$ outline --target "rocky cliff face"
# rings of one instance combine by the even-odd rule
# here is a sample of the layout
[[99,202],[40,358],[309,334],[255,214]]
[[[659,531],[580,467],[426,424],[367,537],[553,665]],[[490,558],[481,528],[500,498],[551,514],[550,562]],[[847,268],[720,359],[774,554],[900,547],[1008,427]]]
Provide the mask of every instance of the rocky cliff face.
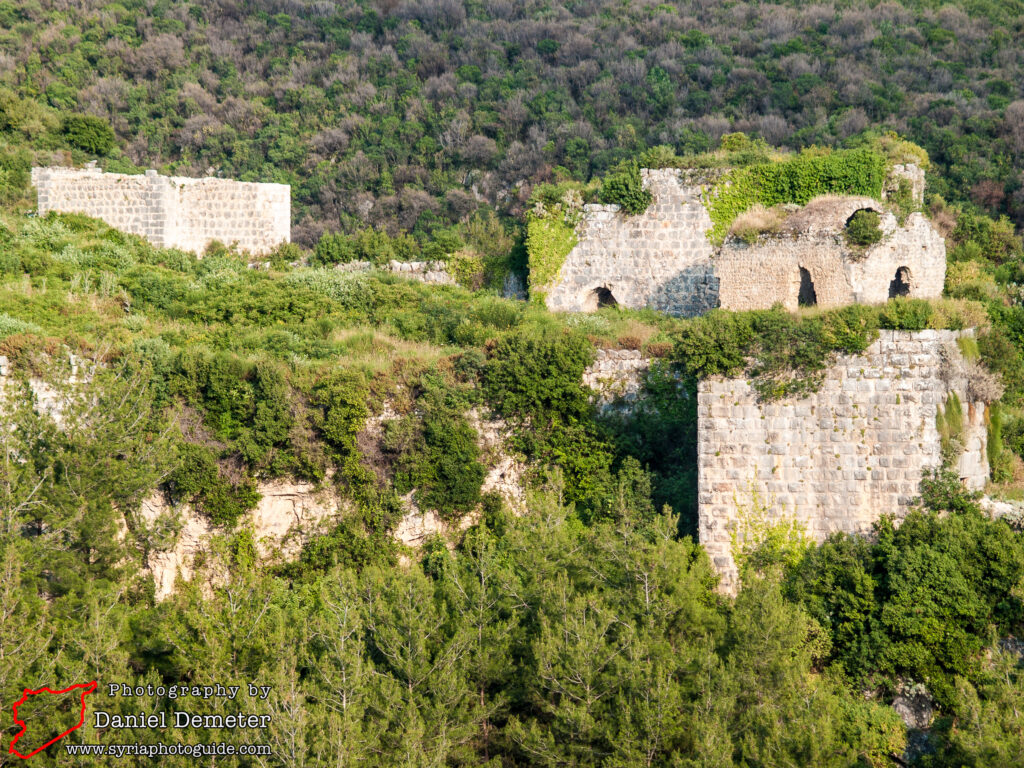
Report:
[[[244,516],[238,525],[251,528],[259,557],[268,565],[295,559],[305,542],[315,535],[326,533],[342,511],[342,505],[331,489],[317,487],[309,483],[276,480],[259,484],[258,489],[262,497],[256,507]],[[187,504],[177,508],[170,506],[161,494],[155,493],[143,502],[141,512],[142,521],[151,526],[176,520],[181,527],[173,545],[166,550],[150,552],[145,566],[154,579],[157,599],[164,599],[172,594],[177,580],[190,581],[210,553],[213,536],[218,532]],[[210,567],[216,568],[218,564],[209,560]],[[211,580],[216,582],[216,573],[211,573]]]

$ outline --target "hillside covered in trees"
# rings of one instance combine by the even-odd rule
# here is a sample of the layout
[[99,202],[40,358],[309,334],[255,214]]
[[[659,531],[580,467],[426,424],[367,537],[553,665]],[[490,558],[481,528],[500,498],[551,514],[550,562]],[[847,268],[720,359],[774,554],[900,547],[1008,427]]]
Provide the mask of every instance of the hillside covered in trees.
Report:
[[[0,766],[23,764],[5,748],[20,730],[9,713],[24,689],[100,681],[91,705],[117,715],[185,710],[198,715],[269,714],[266,729],[99,729],[91,718],[69,741],[112,746],[182,744],[195,754],[158,757],[167,766],[498,766],[707,767],[830,766],[946,768],[1024,765],[1024,335],[1021,155],[1024,150],[1024,5],[1013,2],[893,3],[352,0],[345,2],[0,2],[0,737]],[[735,166],[741,179],[784,165],[803,180],[802,202],[823,192],[809,167],[869,167],[872,195],[888,165],[912,157],[929,169],[924,212],[947,241],[945,297],[829,310],[721,312],[687,320],[615,307],[575,316],[498,295],[507,273],[549,270],[529,241],[566,228],[544,208],[592,199],[645,207],[638,166]],[[756,504],[743,512],[760,534],[736,545],[743,588],[729,597],[696,538],[696,379],[713,374],[746,375],[764,397],[807,390],[833,355],[861,351],[882,330],[965,329],[979,329],[962,353],[991,374],[998,397],[987,415],[990,487],[1014,511],[994,520],[945,466],[925,478],[913,510],[900,524],[884,515],[870,537],[836,534],[814,545],[796,527],[766,525]],[[118,172],[148,168],[293,184],[294,240],[259,260],[216,243],[202,255],[162,249],[78,214],[35,215],[30,165],[93,161]],[[262,558],[251,515],[267,482],[302,483],[338,500],[339,515],[288,558]],[[643,407],[599,409],[582,376],[599,351],[638,350],[653,359]],[[158,600],[152,565],[181,535],[187,517],[214,535],[170,596]],[[333,270],[338,262],[445,258],[459,285],[426,285],[381,272]],[[484,428],[500,431],[503,451],[521,467],[519,503],[485,489]],[[107,686],[268,685],[266,699],[109,695]],[[793,203],[737,185],[715,220],[718,237],[744,237],[734,218],[745,205]],[[413,550],[396,538],[412,507],[434,514],[441,530]],[[46,723],[71,711],[56,702],[28,719],[25,743],[47,739]],[[270,747],[269,756],[209,755],[216,745]],[[59,744],[32,758],[39,765],[76,765]],[[950,455],[960,437],[950,412],[939,427]],[[88,757],[98,765],[149,764],[153,757]],[[917,206],[895,196],[889,203],[901,217]],[[143,514],[155,499],[169,514]]]
[[[519,214],[535,184],[569,177],[585,181],[656,145],[686,155],[715,148],[722,134],[739,130],[789,148],[840,144],[868,129],[895,129],[927,149],[936,170],[931,189],[956,202],[969,201],[1024,222],[1020,159],[1024,149],[1024,57],[1021,0],[881,3],[731,2],[428,0],[145,2],[7,2],[0,3],[0,151],[4,195],[18,194],[28,160],[23,148],[45,153],[69,149],[97,153],[110,170],[156,167],[179,173],[292,183],[296,241],[311,247],[325,231],[353,232],[370,227],[425,236],[467,218],[481,205]],[[94,115],[114,131],[108,136],[84,131],[68,114]]]

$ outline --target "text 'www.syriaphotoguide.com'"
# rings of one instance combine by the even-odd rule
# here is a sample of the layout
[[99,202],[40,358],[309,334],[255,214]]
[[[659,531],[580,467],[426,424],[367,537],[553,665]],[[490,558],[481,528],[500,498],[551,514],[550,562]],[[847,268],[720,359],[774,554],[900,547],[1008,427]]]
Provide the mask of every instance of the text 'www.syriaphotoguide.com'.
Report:
[[116,758],[133,756],[156,757],[179,755],[196,757],[220,755],[268,756],[273,754],[269,745],[237,745],[225,743],[212,743],[210,744],[136,744],[114,745],[65,745],[67,754],[85,756],[107,756]]

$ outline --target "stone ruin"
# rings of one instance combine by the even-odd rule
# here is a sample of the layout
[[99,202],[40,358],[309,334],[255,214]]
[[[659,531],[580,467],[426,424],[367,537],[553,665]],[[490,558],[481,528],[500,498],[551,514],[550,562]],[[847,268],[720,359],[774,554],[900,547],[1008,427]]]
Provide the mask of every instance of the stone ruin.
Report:
[[[553,311],[589,312],[603,306],[648,307],[677,316],[696,316],[716,307],[734,310],[765,309],[779,302],[792,311],[802,304],[835,307],[855,303],[881,303],[894,296],[937,298],[942,293],[945,275],[945,245],[942,236],[921,213],[912,213],[902,225],[883,203],[866,197],[828,196],[817,199],[788,216],[777,233],[762,234],[751,244],[730,236],[720,248],[715,248],[706,236],[713,225],[703,201],[708,182],[676,169],[641,170],[642,183],[654,198],[645,212],[634,216],[624,214],[617,205],[587,205],[577,230],[578,242],[564,261],[557,277],[546,290],[545,303]],[[850,247],[843,233],[855,212],[866,209],[879,213],[882,240],[867,248]],[[890,191],[897,179],[907,178],[916,203],[923,202],[924,174],[916,165],[895,165],[886,186]]]
[[970,490],[983,489],[990,473],[987,457],[987,404],[972,382],[971,369],[960,352],[957,339],[974,331],[886,331],[861,354],[841,356],[828,368],[820,390],[809,395],[762,403],[746,378],[709,378],[698,383],[698,452],[699,536],[727,590],[736,589],[737,569],[733,556],[733,539],[760,516],[772,523],[787,519],[798,524],[812,540],[820,542],[832,532],[867,533],[883,513],[902,517],[919,494],[923,471],[942,466],[942,442],[936,421],[940,409],[947,410],[954,395],[962,405],[963,420],[959,455],[951,467]]
[[32,169],[32,182],[38,194],[38,213],[41,217],[51,211],[83,214],[100,219],[112,227],[144,237],[157,247],[173,248],[200,253],[213,241],[235,246],[254,255],[268,253],[290,239],[290,189],[288,185],[242,182],[216,178],[165,177],[150,169],[143,175],[104,173],[93,167],[82,169],[54,167]]
[[[722,578],[721,589],[733,593],[739,584],[734,548],[751,525],[792,522],[812,541],[820,542],[833,532],[867,534],[882,515],[904,516],[919,495],[923,472],[943,466],[943,443],[936,420],[940,412],[948,412],[954,395],[964,414],[958,448],[950,466],[969,490],[983,490],[988,479],[988,393],[979,385],[977,363],[968,363],[961,352],[959,338],[975,336],[971,331],[880,331],[879,337],[862,354],[838,356],[827,368],[818,391],[775,401],[762,402],[746,378],[710,378],[699,382],[697,393],[699,539]],[[653,360],[634,350],[600,350],[582,378],[600,409],[643,407],[644,383]],[[984,499],[983,507],[993,516],[1020,517],[1020,507]]]

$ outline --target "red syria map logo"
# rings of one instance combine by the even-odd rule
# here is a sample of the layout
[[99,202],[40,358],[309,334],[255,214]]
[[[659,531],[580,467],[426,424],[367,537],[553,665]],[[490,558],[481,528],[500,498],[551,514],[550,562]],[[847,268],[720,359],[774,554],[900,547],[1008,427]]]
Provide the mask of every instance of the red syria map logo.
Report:
[[[96,690],[97,680],[92,682],[73,685],[67,688],[55,691],[47,687],[36,690],[24,689],[22,697],[13,704],[13,714],[15,723],[22,728],[10,743],[9,752],[23,759],[29,758],[63,738],[84,724],[86,712],[85,696]],[[18,717],[18,708],[32,696],[43,694],[62,695],[77,690],[81,690],[78,723],[25,755],[16,748],[17,741],[26,733],[27,724]]]

